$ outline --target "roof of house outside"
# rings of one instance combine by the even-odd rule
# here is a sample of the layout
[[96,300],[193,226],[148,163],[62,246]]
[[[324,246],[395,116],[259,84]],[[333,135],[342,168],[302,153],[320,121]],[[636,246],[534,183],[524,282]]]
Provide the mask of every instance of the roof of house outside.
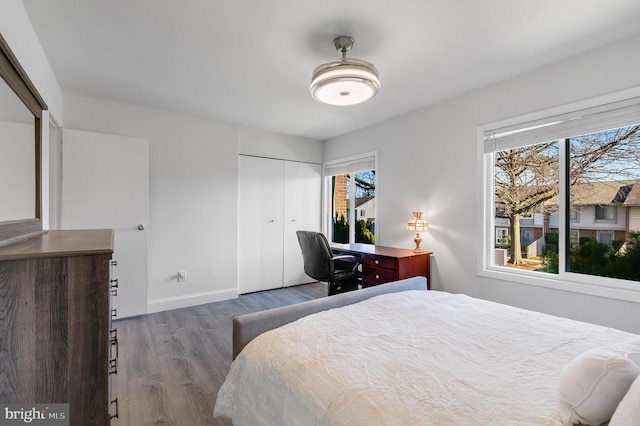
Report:
[[356,198],[355,203],[355,207],[357,208],[361,206],[371,200],[375,198],[376,197],[362,197],[360,198]]
[[[640,190],[640,185],[633,185],[638,181],[612,181],[610,182],[596,182],[576,184],[571,188],[571,192],[572,204],[577,206],[596,205],[626,205],[630,194],[634,191],[634,197],[640,201],[640,195],[636,195]],[[637,188],[633,191],[634,186]]]
[[[625,180],[621,181],[596,182],[582,183],[574,184],[571,189],[572,203],[573,206],[578,206],[599,205],[603,206],[608,205],[615,205],[627,207],[636,206],[640,206],[640,180]],[[557,196],[552,197],[545,205],[557,205],[558,201]],[[496,195],[495,202],[496,206],[504,205]],[[531,187],[532,193],[535,187]]]
[[623,204],[625,206],[640,206],[640,181],[639,179],[632,187]]

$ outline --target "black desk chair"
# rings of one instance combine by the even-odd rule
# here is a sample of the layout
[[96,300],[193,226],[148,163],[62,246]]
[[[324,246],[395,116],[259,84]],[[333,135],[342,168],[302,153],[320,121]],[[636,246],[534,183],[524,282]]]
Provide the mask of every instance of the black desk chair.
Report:
[[296,231],[297,236],[302,252],[304,264],[304,270],[307,275],[316,280],[328,283],[328,294],[330,295],[358,289],[358,268],[360,263],[356,257],[351,255],[342,255],[334,256],[327,240],[324,234],[318,232],[304,231]]

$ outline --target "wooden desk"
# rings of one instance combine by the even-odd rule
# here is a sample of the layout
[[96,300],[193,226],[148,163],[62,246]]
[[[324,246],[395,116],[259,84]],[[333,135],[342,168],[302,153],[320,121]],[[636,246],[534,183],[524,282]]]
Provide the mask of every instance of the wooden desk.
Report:
[[419,253],[414,252],[413,250],[365,244],[346,244],[330,243],[331,247],[334,253],[351,254],[359,258],[362,263],[362,287],[368,287],[373,286],[396,280],[408,278],[416,276],[425,276],[427,279],[428,288],[430,288],[430,257],[432,253],[427,251]]

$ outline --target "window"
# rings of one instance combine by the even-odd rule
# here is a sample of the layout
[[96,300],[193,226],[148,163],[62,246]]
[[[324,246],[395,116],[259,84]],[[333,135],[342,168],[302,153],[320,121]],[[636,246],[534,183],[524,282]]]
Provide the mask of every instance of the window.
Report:
[[325,232],[331,242],[340,243],[354,243],[375,244],[376,196],[376,153],[370,153],[360,156],[352,157],[326,163],[324,167],[325,184],[324,223]]
[[570,221],[573,223],[578,223],[580,220],[580,214],[579,207],[575,207],[577,208],[572,208],[570,211]]
[[615,206],[601,206],[597,205],[595,208],[595,214],[596,222],[614,222],[615,218]]
[[[484,177],[484,235],[479,243],[484,254],[479,264],[479,272],[512,279],[552,286],[586,283],[640,290],[640,273],[635,265],[640,264],[640,230],[628,224],[640,223],[640,98],[629,98],[616,102],[580,109],[549,117],[482,129]],[[506,250],[507,264],[496,249]],[[608,278],[596,280],[592,276]]]
[[601,244],[612,246],[614,236],[614,232],[612,231],[599,231],[597,234],[597,241]]
[[497,228],[496,231],[496,247],[499,246],[503,246],[509,244],[509,229],[505,229]]

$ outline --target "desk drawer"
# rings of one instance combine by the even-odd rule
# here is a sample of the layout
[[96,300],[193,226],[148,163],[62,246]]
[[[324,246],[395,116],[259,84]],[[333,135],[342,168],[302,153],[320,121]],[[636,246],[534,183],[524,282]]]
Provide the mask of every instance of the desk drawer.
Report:
[[381,284],[392,281],[396,280],[396,271],[394,270],[384,269],[375,267],[365,266],[363,269],[363,274],[362,279],[364,287],[376,285]]
[[396,270],[396,259],[392,258],[380,256],[376,256],[366,255],[363,260],[363,264],[369,266],[387,269]]

